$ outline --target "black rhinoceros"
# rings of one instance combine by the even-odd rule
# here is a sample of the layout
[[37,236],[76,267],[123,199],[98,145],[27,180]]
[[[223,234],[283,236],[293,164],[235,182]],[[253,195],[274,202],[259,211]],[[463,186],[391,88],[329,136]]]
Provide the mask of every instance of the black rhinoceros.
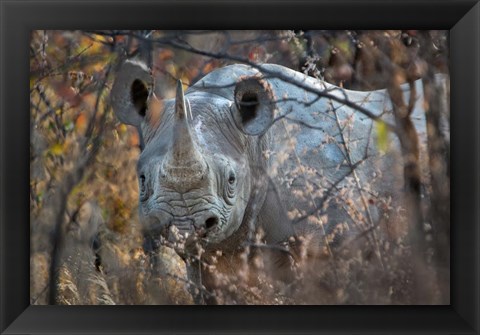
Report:
[[[175,99],[161,101],[155,97],[151,73],[141,62],[127,61],[120,70],[112,90],[112,103],[115,113],[122,122],[136,126],[142,137],[143,148],[138,163],[139,190],[139,215],[146,235],[155,240],[163,236],[168,240],[179,243],[184,250],[190,250],[191,241],[200,241],[204,251],[220,250],[224,253],[234,253],[248,244],[278,245],[296,236],[308,236],[321,252],[332,253],[331,249],[346,238],[374,228],[403,186],[402,164],[396,137],[388,130],[394,121],[391,111],[391,103],[385,90],[362,92],[345,90],[278,65],[265,64],[259,69],[239,64],[223,67],[210,73],[183,92],[182,83],[178,83]],[[419,135],[425,134],[425,124],[420,98],[412,116]],[[421,86],[417,84],[417,95],[421,96]],[[259,241],[258,230],[263,232]],[[374,241],[376,234],[369,234]]]

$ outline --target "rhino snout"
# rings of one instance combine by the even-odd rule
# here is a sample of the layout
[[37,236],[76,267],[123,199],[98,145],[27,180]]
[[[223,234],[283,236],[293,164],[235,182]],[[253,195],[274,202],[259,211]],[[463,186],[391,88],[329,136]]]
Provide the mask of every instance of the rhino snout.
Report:
[[194,231],[198,233],[203,233],[203,235],[215,228],[220,222],[219,215],[211,211],[206,211],[193,218],[183,219],[174,219],[171,223],[171,225],[177,227],[181,231]]
[[201,238],[207,237],[209,233],[215,231],[220,225],[221,219],[219,214],[210,210],[206,210],[193,216],[183,217],[177,217],[170,215],[165,215],[164,210],[157,214],[158,213],[151,213],[145,222],[149,222],[147,229],[151,232],[156,232],[162,235],[171,235],[172,229],[179,234],[183,236],[187,235],[190,236],[195,235]]

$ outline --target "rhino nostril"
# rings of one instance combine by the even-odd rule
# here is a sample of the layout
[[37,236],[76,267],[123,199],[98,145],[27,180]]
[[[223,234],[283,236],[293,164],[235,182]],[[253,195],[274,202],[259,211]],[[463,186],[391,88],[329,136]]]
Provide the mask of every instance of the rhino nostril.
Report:
[[219,221],[217,217],[209,217],[205,222],[205,227],[208,229],[212,228],[217,225],[218,225],[218,221]]

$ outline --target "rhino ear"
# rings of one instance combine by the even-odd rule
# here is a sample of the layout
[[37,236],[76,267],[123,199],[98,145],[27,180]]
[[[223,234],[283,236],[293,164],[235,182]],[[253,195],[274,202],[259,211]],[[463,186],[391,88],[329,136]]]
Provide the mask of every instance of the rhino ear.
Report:
[[271,89],[267,81],[256,76],[244,78],[238,83],[235,88],[234,95],[235,105],[233,109],[233,117],[238,128],[247,135],[261,135],[267,130],[273,121],[275,106]]
[[146,65],[140,62],[133,60],[127,60],[121,67],[116,76],[111,92],[111,101],[113,109],[120,121],[127,124],[133,125],[138,127],[143,121],[147,111],[148,99],[153,88],[153,78],[150,71]]

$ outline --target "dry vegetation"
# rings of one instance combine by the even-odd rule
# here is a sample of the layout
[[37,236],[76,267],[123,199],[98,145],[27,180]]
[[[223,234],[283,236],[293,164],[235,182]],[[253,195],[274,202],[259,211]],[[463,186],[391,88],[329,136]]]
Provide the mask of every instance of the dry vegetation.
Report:
[[[254,31],[232,32],[114,31],[32,31],[30,44],[31,164],[30,198],[31,204],[31,304],[193,304],[200,295],[203,302],[223,304],[449,304],[449,161],[448,128],[448,89],[435,84],[434,75],[440,73],[448,75],[448,37],[444,31]],[[394,207],[389,198],[371,197],[365,201],[380,204],[390,213],[373,227],[366,225],[365,210],[361,208],[351,214],[358,222],[361,233],[332,245],[332,252],[304,235],[277,249],[263,245],[261,231],[242,254],[231,257],[220,252],[208,254],[193,263],[211,275],[206,278],[193,278],[187,272],[188,265],[165,243],[154,256],[146,254],[138,215],[138,186],[136,164],[141,144],[135,127],[122,125],[112,113],[108,97],[116,71],[123,60],[140,56],[152,69],[156,80],[155,93],[160,98],[172,98],[176,80],[193,83],[215,68],[234,63],[260,64],[266,62],[280,64],[348,89],[367,90],[386,88],[392,99],[396,128],[406,159],[404,173],[408,203]],[[427,111],[427,133],[421,141],[410,123],[411,105],[405,103],[399,89],[399,83],[410,83],[422,78],[426,95],[424,106]],[[289,253],[288,271],[279,277],[273,268],[277,253]],[[346,203],[357,194],[352,190],[331,201]],[[325,238],[333,240],[344,233],[341,224]]]

